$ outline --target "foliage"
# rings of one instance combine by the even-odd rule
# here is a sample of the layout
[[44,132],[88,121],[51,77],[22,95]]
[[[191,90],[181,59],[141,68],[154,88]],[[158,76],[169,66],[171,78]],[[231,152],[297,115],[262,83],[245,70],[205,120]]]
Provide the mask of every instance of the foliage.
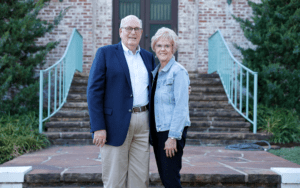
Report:
[[283,143],[300,142],[300,120],[298,115],[296,111],[294,110],[289,110],[282,108],[271,108],[261,105],[258,106],[257,116],[257,120],[258,130],[273,134],[269,141],[275,143]]
[[269,150],[269,152],[273,154],[281,157],[285,159],[295,163],[299,165],[300,165],[300,147],[296,147],[292,148],[282,148],[278,150]]
[[31,111],[26,114],[20,115],[10,115],[0,116],[0,164],[5,162],[25,153],[41,149],[50,145],[50,143],[45,135],[39,133],[38,129],[39,123],[38,113]]
[[29,110],[38,109],[38,92],[39,84],[34,71],[37,66],[42,66],[44,62],[47,53],[58,45],[58,42],[50,42],[45,45],[37,45],[36,42],[37,39],[52,31],[56,25],[58,25],[66,12],[67,9],[61,11],[59,15],[54,19],[53,24],[38,18],[38,14],[41,9],[48,5],[49,0],[3,0],[0,4],[0,76],[0,113],[8,113],[13,114],[26,112]]
[[253,43],[256,47],[255,49],[247,48],[245,49],[236,45],[236,47],[240,50],[244,57],[243,61],[244,65],[257,72],[258,72],[258,103],[262,104],[269,107],[276,106],[289,109],[295,109],[300,115],[300,28],[300,0],[262,0],[261,4],[248,1],[249,6],[251,6],[253,11],[253,18],[242,20],[244,19],[233,16],[240,24],[246,38]]

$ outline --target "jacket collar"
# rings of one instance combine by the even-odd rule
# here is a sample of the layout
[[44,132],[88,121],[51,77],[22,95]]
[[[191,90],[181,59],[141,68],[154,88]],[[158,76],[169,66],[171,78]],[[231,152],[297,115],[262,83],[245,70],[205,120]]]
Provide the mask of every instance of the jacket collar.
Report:
[[[171,67],[174,63],[175,61],[175,57],[173,56],[167,64],[161,71],[166,72],[168,72]],[[152,72],[153,76],[153,80],[154,79],[158,71],[161,66],[161,64],[159,64]]]

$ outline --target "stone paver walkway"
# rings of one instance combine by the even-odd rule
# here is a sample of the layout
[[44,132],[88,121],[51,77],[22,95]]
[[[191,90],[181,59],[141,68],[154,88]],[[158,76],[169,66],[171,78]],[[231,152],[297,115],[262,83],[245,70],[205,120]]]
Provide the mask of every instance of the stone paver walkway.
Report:
[[[245,151],[225,150],[224,147],[212,147],[186,146],[184,151],[183,162],[183,166],[181,172],[182,178],[182,183],[188,186],[200,185],[209,183],[218,184],[222,183],[249,184],[275,184],[280,183],[280,176],[270,170],[271,167],[285,167],[300,168],[300,165],[291,162],[264,151]],[[32,166],[33,170],[25,176],[25,182],[32,184],[45,184],[46,181],[48,185],[54,184],[89,182],[98,183],[102,184],[101,173],[102,175],[101,161],[98,157],[100,149],[95,146],[73,146],[71,147],[53,147],[21,156],[1,165],[0,167],[9,166]],[[160,185],[160,179],[158,173],[152,148],[151,147],[150,170],[150,185]]]

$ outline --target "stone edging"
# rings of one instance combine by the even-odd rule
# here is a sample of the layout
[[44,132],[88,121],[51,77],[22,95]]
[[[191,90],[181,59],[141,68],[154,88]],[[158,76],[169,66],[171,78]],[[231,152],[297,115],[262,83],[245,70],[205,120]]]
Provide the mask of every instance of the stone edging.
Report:
[[24,166],[22,167],[0,167],[0,188],[4,187],[7,188],[22,188],[22,184],[24,183],[24,175],[32,170],[32,166]]
[[281,176],[281,188],[300,188],[300,168],[271,168],[271,170],[275,172]]

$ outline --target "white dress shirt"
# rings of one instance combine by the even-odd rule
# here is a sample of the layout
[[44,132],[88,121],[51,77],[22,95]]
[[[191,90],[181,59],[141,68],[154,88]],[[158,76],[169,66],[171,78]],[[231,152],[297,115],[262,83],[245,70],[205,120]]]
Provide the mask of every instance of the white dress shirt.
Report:
[[129,70],[131,82],[131,84],[133,92],[133,107],[135,107],[144,106],[148,104],[148,86],[149,82],[148,77],[148,72],[145,66],[142,58],[140,54],[140,48],[139,46],[137,50],[135,55],[122,43],[122,45]]

